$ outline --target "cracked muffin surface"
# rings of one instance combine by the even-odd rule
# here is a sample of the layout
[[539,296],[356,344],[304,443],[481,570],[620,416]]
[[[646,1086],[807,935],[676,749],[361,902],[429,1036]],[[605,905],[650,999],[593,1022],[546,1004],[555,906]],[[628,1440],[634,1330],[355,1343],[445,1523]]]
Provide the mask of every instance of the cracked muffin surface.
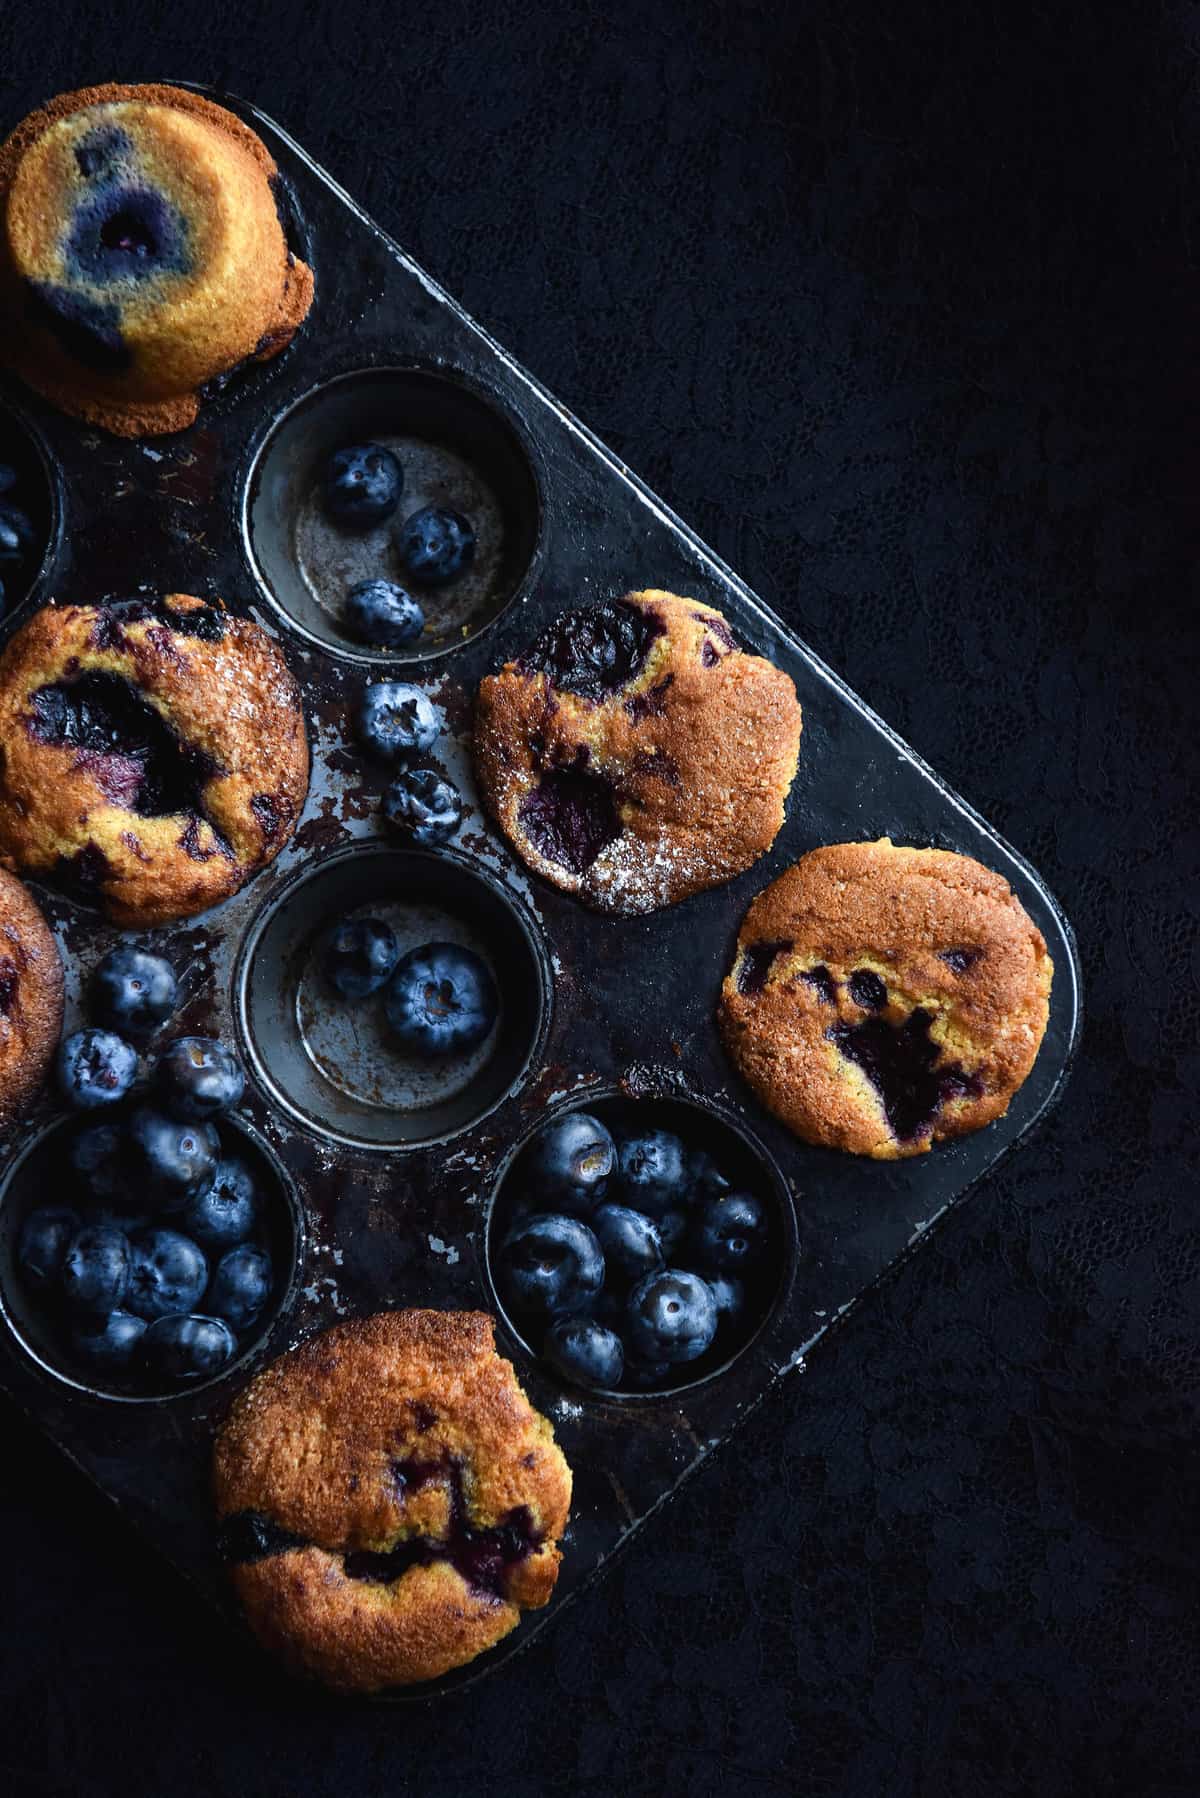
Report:
[[282,219],[277,167],[258,135],[232,113],[198,94],[159,84],[132,86],[108,84],[61,95],[23,120],[0,147],[0,303],[5,319],[3,357],[27,382],[60,409],[124,436],[178,431],[194,421],[205,389],[245,363],[269,359],[285,347],[308,312],[313,292],[312,271],[290,251]]
[[556,1583],[571,1495],[571,1476],[548,1421],[529,1404],[510,1365],[494,1349],[492,1319],[483,1313],[402,1310],[341,1323],[292,1349],[255,1378],[234,1405],[214,1448],[214,1492],[231,1579],[259,1641],[298,1672],[341,1690],[364,1692],[423,1682],[465,1664],[510,1634],[525,1609],[545,1605]]
[[563,613],[519,659],[482,681],[476,706],[475,759],[482,794],[491,814],[524,861],[544,877],[604,912],[644,913],[727,881],[751,866],[772,844],[784,820],[785,800],[797,767],[802,717],[792,681],[769,661],[739,649],[723,614],[697,600],[648,589],[593,608]]
[[1003,878],[969,857],[947,851],[899,847],[886,839],[816,848],[755,898],[741,926],[735,958],[722,990],[718,1017],[726,1047],[739,1071],[765,1106],[806,1141],[880,1159],[896,1159],[927,1151],[934,1141],[967,1134],[1003,1115],[1033,1065],[1047,1025],[1053,966],[1042,937]]
[[36,902],[20,882],[0,869],[0,1133],[11,1127],[25,1114],[42,1085],[59,1039],[63,1015],[64,987],[62,963],[58,946]]
[[0,659],[0,864],[59,883],[105,908],[116,922],[132,927],[195,915],[230,895],[277,855],[291,834],[308,790],[309,752],[297,685],[274,641],[259,626],[200,599],[178,594],[85,606],[66,604],[42,609],[13,637]]

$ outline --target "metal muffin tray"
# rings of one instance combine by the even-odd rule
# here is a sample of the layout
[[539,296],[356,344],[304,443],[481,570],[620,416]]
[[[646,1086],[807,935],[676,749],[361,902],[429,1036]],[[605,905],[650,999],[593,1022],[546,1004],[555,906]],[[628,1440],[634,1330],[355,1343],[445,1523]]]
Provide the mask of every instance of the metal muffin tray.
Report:
[[[296,249],[314,266],[317,294],[308,322],[283,356],[235,376],[184,434],[129,443],[86,428],[7,386],[3,406],[43,457],[54,497],[50,548],[32,592],[6,631],[52,598],[91,601],[143,587],[218,596],[278,636],[302,686],[313,751],[313,783],[300,825],[276,864],[224,906],[180,926],[141,935],[182,971],[185,1003],[171,1030],[205,1030],[237,1039],[251,1076],[236,1125],[277,1169],[294,1269],[266,1338],[212,1384],[165,1399],[111,1399],[48,1364],[12,1274],[14,1232],[34,1190],[46,1197],[43,1136],[63,1126],[51,1096],[0,1156],[0,1383],[175,1565],[233,1614],[210,1506],[209,1461],[214,1430],[255,1366],[337,1319],[405,1305],[487,1309],[533,1403],[548,1413],[576,1476],[573,1515],[555,1597],[487,1657],[411,1696],[460,1687],[527,1643],[876,1280],[905,1256],[1045,1112],[1063,1088],[1080,1026],[1080,974],[1071,928],[1039,877],[612,454],[505,353],[266,116],[217,93],[264,137],[283,174]],[[814,845],[883,835],[972,854],[1007,878],[1044,935],[1056,967],[1048,1031],[1033,1071],[1003,1121],[917,1158],[886,1165],[807,1147],[777,1125],[740,1084],[717,1040],[715,1003],[749,899]],[[741,642],[791,674],[805,713],[801,757],[784,828],[769,854],[740,879],[674,907],[626,920],[599,916],[529,874],[482,817],[470,778],[471,699],[480,677],[519,651],[560,610],[650,585],[694,596],[723,609]],[[699,1139],[728,1151],[777,1205],[781,1276],[759,1333],[727,1367],[673,1394],[594,1400],[557,1382],[505,1319],[488,1270],[487,1231],[494,1195],[520,1144],[553,1107],[604,1099],[621,1108],[660,1102]],[[306,974],[314,931],[347,910],[393,908],[406,929],[481,943],[503,977],[501,1043],[475,1079],[421,1087],[419,1070],[396,1070],[385,1047],[354,1037]],[[481,521],[481,555],[469,578],[448,594],[418,657],[378,656],[347,640],[319,596],[382,566],[384,540],[339,544],[305,495],[321,452],[366,435],[400,446],[413,506],[442,496]],[[377,808],[386,777],[357,750],[349,720],[363,681],[388,671],[418,679],[440,709],[446,730],[429,758],[459,782],[468,803],[463,831],[446,853],[419,852],[387,840]],[[89,970],[119,934],[84,904],[40,892],[65,952],[71,1028]]]

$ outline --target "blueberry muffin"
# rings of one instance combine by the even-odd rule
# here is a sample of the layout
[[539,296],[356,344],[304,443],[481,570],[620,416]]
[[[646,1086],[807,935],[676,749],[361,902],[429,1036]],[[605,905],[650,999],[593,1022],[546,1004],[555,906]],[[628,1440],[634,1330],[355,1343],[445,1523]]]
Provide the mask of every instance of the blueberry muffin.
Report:
[[258,626],[190,595],[169,595],[87,606],[66,604],[41,610],[12,638],[0,659],[0,864],[69,886],[129,928],[191,916],[228,897],[278,854],[290,835],[308,790],[309,752],[296,684],[274,641]]
[[61,1032],[63,1012],[63,972],[58,946],[35,902],[16,879],[0,871],[0,1134],[24,1116],[42,1084]]
[[903,848],[884,840],[822,847],[803,857],[754,900],[741,927],[734,964],[723,985],[719,1020],[730,1057],[765,1106],[806,1141],[884,1160],[926,1152],[934,1141],[967,1134],[1003,1115],[1032,1067],[1046,1028],[1053,967],[1042,937],[1005,881],[972,859],[943,850]]
[[602,911],[623,914],[647,912],[728,880],[751,866],[770,846],[783,823],[785,800],[797,766],[801,713],[791,679],[768,661],[740,650],[722,613],[698,601],[651,589],[591,609],[564,613],[521,658],[482,682],[476,707],[475,760],[482,796],[501,829],[531,869]]
[[174,87],[106,85],[62,95],[25,119],[0,148],[0,300],[5,358],[27,382],[60,409],[125,436],[181,430],[195,420],[204,389],[247,361],[270,358],[288,343],[311,306],[312,272],[290,253],[278,207],[278,171],[264,144],[240,119],[208,100]]
[[297,1671],[342,1691],[366,1692],[427,1681],[472,1660],[514,1630],[524,1609],[544,1606],[555,1586],[571,1495],[571,1475],[546,1419],[533,1409],[493,1344],[493,1321],[485,1314],[406,1310],[343,1323],[291,1350],[257,1377],[236,1402],[215,1446],[215,1500],[235,1588],[258,1639]]

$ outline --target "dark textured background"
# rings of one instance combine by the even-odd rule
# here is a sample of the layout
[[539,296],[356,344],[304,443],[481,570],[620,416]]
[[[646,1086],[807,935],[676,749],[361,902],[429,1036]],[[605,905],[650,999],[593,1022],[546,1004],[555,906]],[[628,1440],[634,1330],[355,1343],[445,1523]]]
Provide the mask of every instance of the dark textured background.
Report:
[[1200,1785],[1197,1577],[1200,1247],[1195,1215],[1196,950],[1197,154],[1200,143],[1200,9],[1193,5],[896,6],[883,0],[393,5],[352,0],[275,19],[245,2],[10,0],[3,10],[0,109],[7,124],[48,93],[92,79],[186,76],[229,86],[276,115],[415,255],[714,544],[936,767],[1037,863],[1077,924],[1089,986],[1085,1047],[1062,1109],[649,1527],[609,1578],[516,1662],[442,1710],[336,1711],[262,1679],[31,1427],[0,1407],[0,1791],[25,1796],[497,1794],[666,1792],[1128,1794],[1192,1798]]

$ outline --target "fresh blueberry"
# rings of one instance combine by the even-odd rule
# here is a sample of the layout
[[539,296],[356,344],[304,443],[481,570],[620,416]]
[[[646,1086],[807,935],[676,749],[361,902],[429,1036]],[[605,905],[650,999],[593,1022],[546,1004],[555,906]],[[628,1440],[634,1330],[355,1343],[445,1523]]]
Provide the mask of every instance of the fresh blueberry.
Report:
[[694,1201],[727,1193],[731,1188],[731,1183],[720,1170],[713,1158],[705,1149],[691,1150],[687,1157],[688,1190],[690,1199]]
[[131,1362],[147,1329],[145,1320],[121,1309],[113,1309],[97,1328],[80,1327],[73,1333],[72,1341],[77,1354],[96,1368],[107,1371],[124,1368]]
[[120,1305],[125,1296],[130,1273],[130,1247],[124,1234],[112,1227],[93,1225],[83,1227],[70,1241],[62,1263],[61,1284],[66,1301],[76,1310],[103,1315]]
[[122,1099],[133,1083],[137,1068],[136,1050],[122,1038],[106,1030],[86,1027],[65,1038],[59,1048],[56,1067],[59,1086],[65,1100],[76,1109],[89,1110],[114,1103]]
[[522,1221],[509,1234],[501,1250],[499,1264],[503,1287],[514,1310],[548,1318],[582,1310],[598,1295],[604,1282],[605,1260],[595,1234],[577,1218],[563,1215],[539,1214]]
[[545,1126],[531,1142],[525,1156],[528,1183],[545,1201],[582,1216],[591,1211],[604,1193],[617,1159],[612,1135],[601,1121],[585,1111],[564,1114]]
[[322,484],[326,511],[333,520],[342,525],[365,529],[388,518],[397,508],[403,489],[403,471],[395,455],[380,444],[349,445],[335,452],[326,463]]
[[154,1228],[137,1234],[129,1244],[130,1260],[128,1287],[125,1296],[125,1308],[149,1321],[174,1313],[189,1311],[199,1299],[208,1281],[208,1265],[203,1252],[191,1238],[173,1230]]
[[167,960],[131,946],[121,945],[110,951],[100,962],[93,977],[91,997],[95,1014],[102,1024],[137,1037],[147,1036],[172,1015],[177,999],[177,982],[173,968]]
[[694,1238],[695,1252],[705,1266],[726,1271],[737,1271],[752,1264],[765,1249],[768,1235],[766,1210],[759,1200],[747,1193],[732,1193],[704,1201],[696,1216]]
[[677,1250],[687,1234],[688,1224],[687,1214],[681,1210],[672,1209],[657,1220],[657,1224],[665,1262],[671,1263]]
[[142,1340],[144,1358],[152,1373],[167,1381],[181,1382],[215,1373],[230,1360],[236,1349],[236,1339],[226,1323],[219,1319],[207,1316],[174,1314],[161,1317],[151,1324]]
[[543,1351],[545,1358],[562,1377],[578,1386],[594,1389],[613,1389],[619,1385],[623,1373],[624,1353],[620,1336],[591,1317],[563,1317],[552,1324],[545,1337]]
[[81,1229],[81,1220],[76,1212],[67,1207],[55,1206],[41,1208],[29,1214],[21,1228],[18,1244],[17,1259],[22,1272],[31,1285],[41,1287],[50,1286],[60,1274],[68,1246]]
[[462,802],[457,788],[432,768],[403,769],[387,789],[383,802],[383,811],[388,823],[423,847],[436,847],[446,842],[454,835],[462,821]]
[[211,1181],[192,1197],[179,1215],[181,1228],[206,1249],[225,1249],[245,1240],[254,1230],[259,1215],[259,1200],[254,1178],[248,1166],[237,1157],[223,1157],[218,1163]]
[[632,1284],[654,1269],[662,1266],[664,1261],[663,1247],[657,1224],[646,1215],[619,1204],[605,1203],[596,1208],[589,1221],[604,1253],[608,1277]]
[[22,510],[8,501],[0,502],[0,563],[14,563],[24,560],[34,548],[36,535],[32,522]]
[[101,1203],[119,1208],[138,1199],[124,1158],[125,1136],[123,1125],[113,1119],[103,1117],[83,1126],[73,1134],[66,1152],[69,1167],[81,1180],[91,1198]]
[[687,1168],[684,1148],[678,1136],[664,1130],[653,1129],[621,1141],[618,1145],[618,1181],[622,1199],[632,1207],[657,1217],[682,1203],[687,1189]]
[[724,1330],[742,1323],[745,1309],[745,1290],[742,1282],[734,1276],[726,1273],[715,1273],[706,1277],[706,1282],[712,1293],[717,1310],[718,1330]]
[[400,585],[381,579],[375,579],[357,583],[347,593],[343,613],[347,626],[353,635],[365,644],[401,647],[418,640],[424,628],[424,614],[418,602]]
[[129,1120],[127,1148],[134,1190],[159,1196],[168,1207],[180,1207],[211,1178],[219,1155],[219,1140],[215,1127],[209,1123],[175,1119],[147,1106],[138,1106]]
[[217,1264],[205,1301],[207,1312],[224,1319],[235,1331],[243,1330],[253,1322],[269,1299],[273,1284],[273,1270],[270,1258],[264,1251],[248,1244],[242,1244],[227,1251]]
[[470,522],[462,515],[449,509],[429,506],[411,515],[402,526],[398,540],[400,561],[412,581],[431,586],[447,584],[462,575],[473,561],[476,544],[475,532]]
[[406,1048],[424,1056],[438,1058],[468,1053],[484,1041],[491,1032],[498,1016],[499,1002],[495,983],[487,966],[476,953],[451,943],[433,943],[411,951],[400,960],[388,986],[385,1001],[386,1018],[393,1033]]
[[669,1362],[652,1362],[627,1354],[624,1366],[624,1384],[635,1390],[656,1390],[670,1384],[674,1376],[674,1369]]
[[172,1115],[187,1119],[207,1119],[230,1109],[240,1101],[244,1088],[244,1075],[233,1051],[216,1039],[199,1036],[184,1036],[170,1044],[158,1062],[156,1077],[165,1105]]
[[410,684],[390,681],[370,684],[364,689],[355,720],[355,728],[360,741],[368,751],[384,761],[395,761],[406,755],[425,751],[431,747],[438,735],[437,717],[431,702],[419,688]]
[[336,926],[325,940],[322,953],[324,971],[331,985],[341,997],[352,1000],[362,999],[379,990],[392,974],[399,956],[399,947],[394,933],[386,923],[373,917],[347,921]]
[[646,1361],[676,1363],[693,1361],[708,1349],[717,1329],[717,1308],[712,1292],[704,1280],[692,1273],[673,1268],[648,1273],[631,1291],[628,1306],[628,1340],[635,1355]]

